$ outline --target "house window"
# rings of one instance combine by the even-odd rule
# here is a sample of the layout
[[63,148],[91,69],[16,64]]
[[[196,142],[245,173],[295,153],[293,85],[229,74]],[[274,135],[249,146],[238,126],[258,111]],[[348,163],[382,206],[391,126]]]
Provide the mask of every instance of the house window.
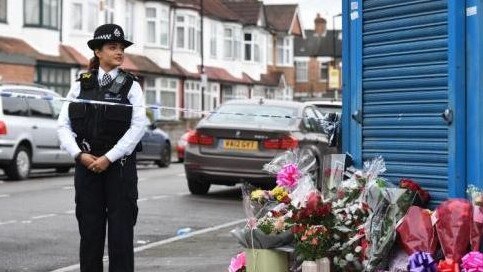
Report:
[[125,35],[127,40],[132,41],[133,41],[134,21],[134,3],[131,1],[127,1],[126,4],[126,14],[125,21],[126,19],[125,28]]
[[159,9],[155,7],[147,7],[146,10],[146,26],[147,30],[146,41],[150,44],[156,46],[160,46],[167,47],[169,40],[168,41],[169,33],[169,12],[167,8],[163,8]]
[[185,15],[177,15],[176,18],[176,44],[177,48],[186,50],[194,52],[200,52],[201,41],[200,22],[199,18],[191,15],[183,16]]
[[241,31],[238,29],[231,27],[225,27],[224,30],[224,57],[227,59],[240,60],[241,50]]
[[269,64],[273,64],[273,39],[271,35],[268,35],[267,38],[267,63]]
[[217,57],[217,26],[215,22],[212,22],[211,26],[210,45],[210,56],[214,59],[218,58]]
[[24,5],[25,9],[24,16],[24,24],[28,26],[38,26],[48,28],[57,29],[59,25],[59,0],[24,0]]
[[7,22],[7,0],[0,0],[0,22]]
[[114,14],[115,10],[114,1],[116,0],[105,0],[105,23],[114,23]]
[[72,25],[72,29],[77,30],[82,30],[82,17],[83,19],[82,12],[83,12],[82,5],[81,3],[74,3],[72,4],[71,21]]
[[260,45],[259,47],[260,42],[258,39],[258,35],[257,35],[253,33],[244,33],[244,60],[247,61],[260,62]]
[[[162,80],[161,78],[160,100],[160,104],[164,107],[175,108],[176,106],[177,83],[178,81],[175,79],[169,79],[163,78]],[[177,119],[177,111],[174,109],[162,109],[161,114],[164,118],[169,119]]]
[[296,75],[296,81],[299,82],[307,82],[308,80],[308,65],[307,61],[295,61]]
[[292,40],[289,36],[284,38],[277,38],[277,65],[290,66],[292,62]]
[[324,63],[320,62],[319,67],[320,67],[320,71],[319,75],[320,81],[327,81],[328,77],[328,67],[327,63]]
[[65,97],[70,88],[70,68],[57,67],[53,66],[38,66],[37,68],[36,83],[43,85],[50,89],[54,90],[61,95]]
[[[201,109],[201,101],[200,84],[195,84],[195,82],[191,81],[186,81],[185,84],[185,90],[184,99],[185,105],[184,105],[186,109],[196,111],[200,111]],[[198,112],[185,112],[184,117],[187,118],[198,118],[202,115]]]
[[83,1],[78,1],[72,2],[71,11],[71,26],[73,30],[81,31],[86,32],[93,32],[97,26],[98,22],[98,4],[95,0],[91,0],[86,3]]
[[153,117],[155,120],[164,119],[177,119],[177,111],[174,109],[167,109],[162,107],[168,107],[172,108],[176,107],[177,79],[164,78],[158,79],[152,78],[148,78],[145,82],[145,97],[146,105],[156,105],[161,107],[155,110],[153,108]]

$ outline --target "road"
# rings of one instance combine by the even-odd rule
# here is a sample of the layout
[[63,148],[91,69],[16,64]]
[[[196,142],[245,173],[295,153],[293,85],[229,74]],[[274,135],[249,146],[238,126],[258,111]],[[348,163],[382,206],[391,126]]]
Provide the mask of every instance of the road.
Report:
[[[230,235],[229,230],[242,223],[244,216],[239,188],[219,186],[213,186],[208,196],[194,196],[188,193],[182,164],[172,164],[169,168],[163,169],[148,165],[139,165],[139,216],[135,231],[135,241],[136,253],[135,257],[136,271],[170,271],[174,272],[199,271],[225,271],[231,257],[242,249]],[[73,172],[61,175],[46,171],[39,171],[29,180],[17,182],[4,182],[5,176],[0,176],[0,271],[78,271],[78,231],[74,211]],[[175,236],[179,228],[191,228],[193,236]]]

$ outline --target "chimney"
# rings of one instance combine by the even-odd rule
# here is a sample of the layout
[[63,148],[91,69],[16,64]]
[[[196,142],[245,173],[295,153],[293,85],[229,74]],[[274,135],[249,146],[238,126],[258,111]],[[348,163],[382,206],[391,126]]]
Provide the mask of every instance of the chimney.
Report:
[[314,19],[315,29],[315,33],[319,35],[324,35],[326,31],[326,21],[325,19],[321,17],[319,13],[318,12],[315,21]]

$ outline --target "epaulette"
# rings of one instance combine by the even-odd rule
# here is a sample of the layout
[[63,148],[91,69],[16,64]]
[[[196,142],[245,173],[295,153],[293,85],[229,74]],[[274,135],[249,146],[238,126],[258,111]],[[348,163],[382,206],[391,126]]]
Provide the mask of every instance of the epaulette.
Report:
[[88,89],[93,88],[94,88],[95,85],[97,81],[97,76],[95,72],[97,72],[94,70],[92,71],[88,71],[80,74],[78,79],[76,80],[79,81],[81,83],[81,87]]

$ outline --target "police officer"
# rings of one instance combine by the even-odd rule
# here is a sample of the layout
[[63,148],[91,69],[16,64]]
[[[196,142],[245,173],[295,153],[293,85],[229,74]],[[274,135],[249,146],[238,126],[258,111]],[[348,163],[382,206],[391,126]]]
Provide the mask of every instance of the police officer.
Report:
[[[138,210],[137,203],[137,176],[135,160],[135,150],[144,133],[146,118],[142,90],[135,77],[119,68],[124,58],[124,49],[133,43],[125,40],[123,30],[120,26],[113,24],[104,24],[95,29],[94,37],[86,43],[94,53],[88,72],[81,74],[79,79],[73,84],[67,97],[73,99],[78,98],[86,101],[65,103],[60,113],[58,134],[62,147],[76,159],[74,182],[75,186],[76,215],[80,234],[80,261],[81,271],[90,272],[102,271],[106,228],[107,221],[108,238],[109,271],[134,271],[133,229],[136,222]],[[115,105],[102,104],[98,102],[115,102]]]

